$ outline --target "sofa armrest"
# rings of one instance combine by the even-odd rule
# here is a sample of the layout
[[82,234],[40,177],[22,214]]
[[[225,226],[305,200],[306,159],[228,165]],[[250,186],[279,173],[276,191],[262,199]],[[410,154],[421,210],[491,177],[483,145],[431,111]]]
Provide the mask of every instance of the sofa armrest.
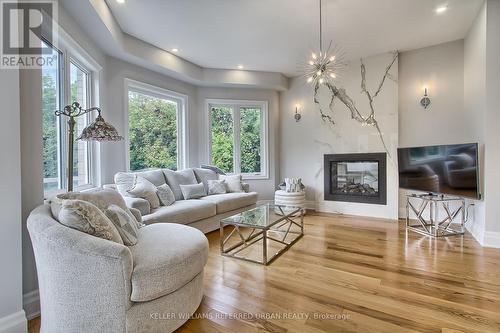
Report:
[[243,182],[242,181],[241,185],[244,192],[249,193],[250,191],[250,184]]
[[140,213],[142,216],[147,215],[151,213],[150,203],[145,199],[141,198],[125,197],[123,197],[126,203],[127,207],[137,209]]
[[117,190],[117,188],[116,184],[106,184],[102,185],[102,188],[105,189],[110,189]]

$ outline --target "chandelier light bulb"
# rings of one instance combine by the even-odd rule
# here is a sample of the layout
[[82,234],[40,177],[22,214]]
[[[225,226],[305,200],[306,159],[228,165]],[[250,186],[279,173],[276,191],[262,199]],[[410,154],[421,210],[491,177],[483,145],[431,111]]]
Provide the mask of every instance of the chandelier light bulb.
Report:
[[335,61],[335,56],[331,56],[333,57],[330,57],[330,61],[332,62]]
[[313,81],[313,77],[309,77],[307,80],[308,83],[311,83]]
[[336,78],[336,75],[334,73],[330,73],[330,77],[335,78]]
[[315,61],[317,59],[317,55],[314,53],[312,53],[312,57]]
[[321,79],[320,77],[319,82],[321,85],[324,81],[324,79],[322,78]]
[[318,70],[316,74],[318,75],[318,76],[322,74],[322,71],[320,70]]
[[310,66],[314,65],[314,61],[310,60],[312,61],[309,61],[309,65],[312,65]]

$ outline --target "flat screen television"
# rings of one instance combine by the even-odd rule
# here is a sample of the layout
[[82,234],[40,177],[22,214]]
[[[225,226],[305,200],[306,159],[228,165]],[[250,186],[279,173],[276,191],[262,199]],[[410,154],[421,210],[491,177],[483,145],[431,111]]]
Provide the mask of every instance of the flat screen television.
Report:
[[469,144],[458,144],[403,148],[398,148],[399,180],[399,186],[401,188],[432,193],[455,195],[477,199],[480,199],[479,185],[478,143],[471,143]]

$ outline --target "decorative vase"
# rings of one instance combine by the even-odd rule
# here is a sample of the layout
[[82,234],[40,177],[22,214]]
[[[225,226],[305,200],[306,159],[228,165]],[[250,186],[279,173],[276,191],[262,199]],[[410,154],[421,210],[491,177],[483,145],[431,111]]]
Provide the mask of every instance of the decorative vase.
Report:
[[299,192],[303,189],[302,188],[301,178],[285,178],[285,191],[288,192]]

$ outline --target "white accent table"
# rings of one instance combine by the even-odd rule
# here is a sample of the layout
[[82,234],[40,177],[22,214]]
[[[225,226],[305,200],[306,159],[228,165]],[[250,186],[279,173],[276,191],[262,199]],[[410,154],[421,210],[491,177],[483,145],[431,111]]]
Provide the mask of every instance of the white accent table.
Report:
[[[292,207],[297,207],[302,208],[304,216],[306,212],[305,205],[305,191],[293,192],[287,192],[283,190],[277,190],[275,193],[275,205],[284,206],[288,206],[291,208],[282,208],[285,212],[290,211],[290,212],[294,210]],[[275,213],[281,215],[280,211],[275,209]]]

